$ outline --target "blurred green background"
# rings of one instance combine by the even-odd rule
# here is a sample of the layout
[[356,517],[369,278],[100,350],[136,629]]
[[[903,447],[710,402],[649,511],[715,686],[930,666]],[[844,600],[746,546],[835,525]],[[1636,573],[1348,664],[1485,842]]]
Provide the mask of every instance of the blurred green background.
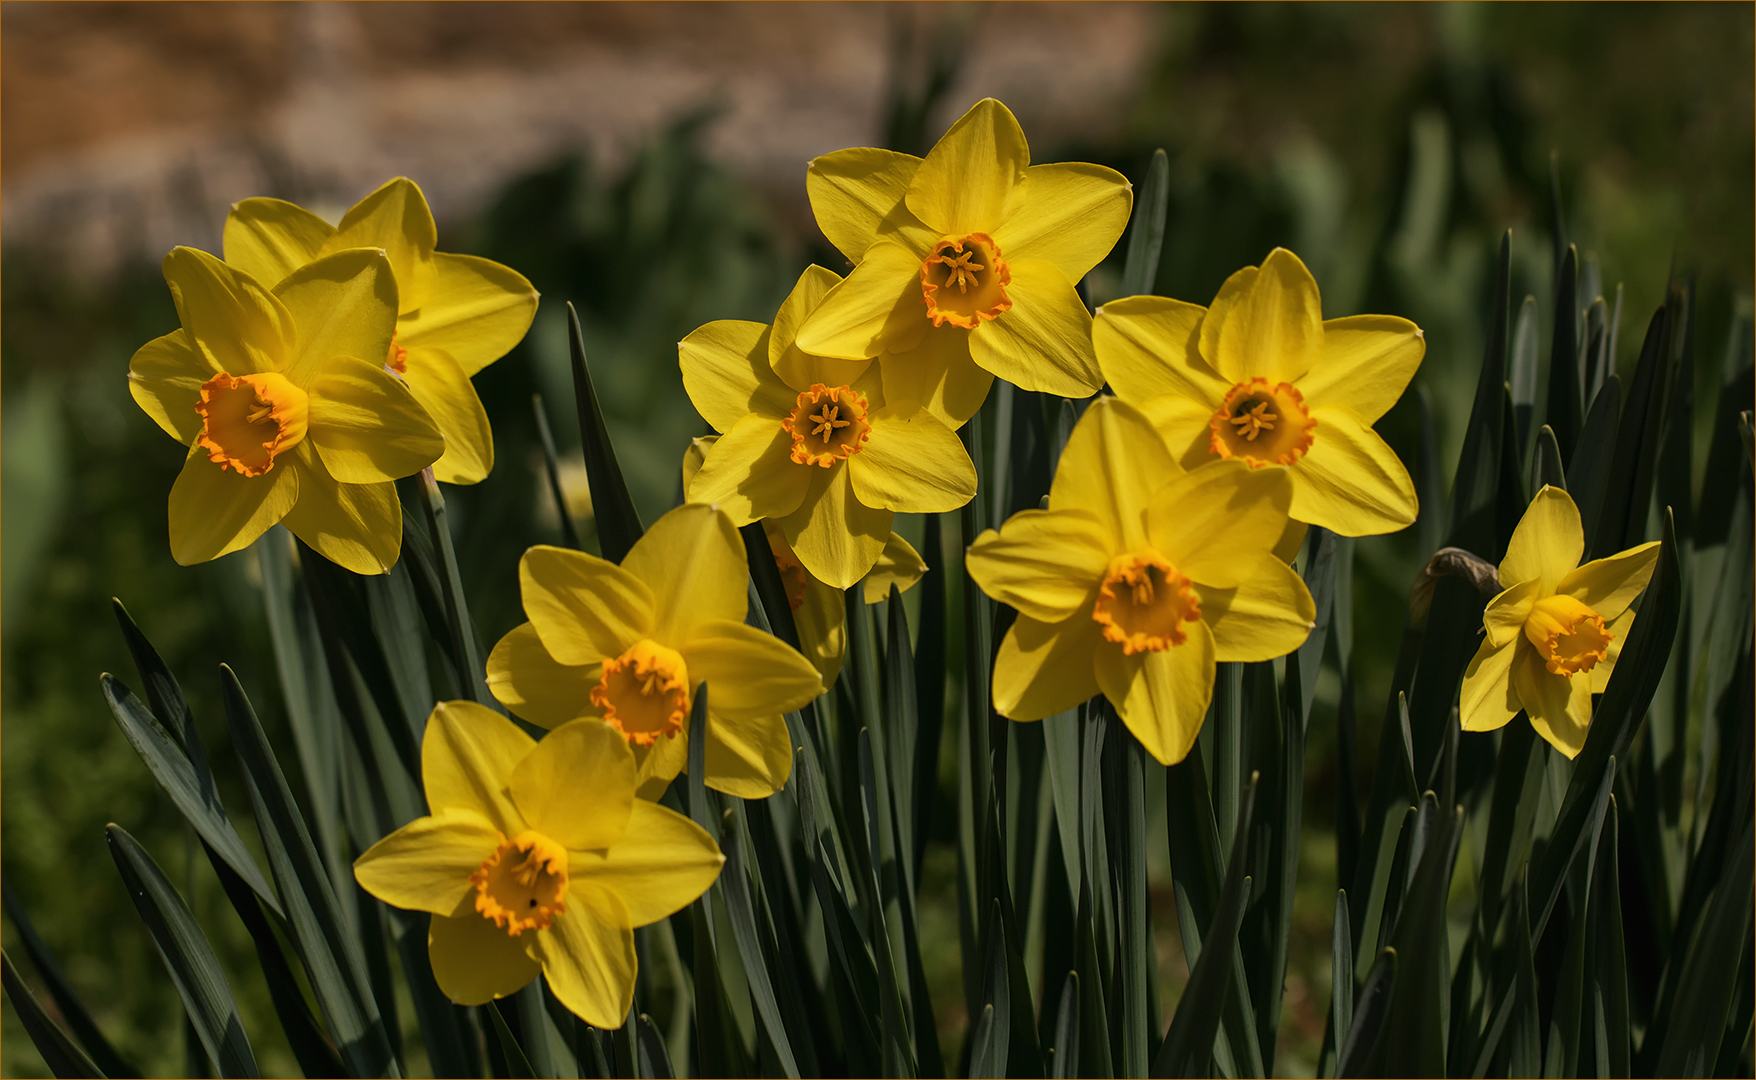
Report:
[[[1562,232],[1589,267],[1582,297],[1622,298],[1617,362],[1626,370],[1672,274],[1696,282],[1697,430],[1705,435],[1735,319],[1749,320],[1753,257],[1752,10],[1749,5],[1174,5],[1154,11],[1151,59],[1124,109],[1078,140],[1033,140],[1033,159],[1101,161],[1140,181],[1155,147],[1169,151],[1173,187],[1157,292],[1205,304],[1226,276],[1281,244],[1297,250],[1319,278],[1326,316],[1378,311],[1411,317],[1426,330],[1427,356],[1412,392],[1379,425],[1413,472],[1450,476],[1479,365],[1495,244],[1513,229],[1513,302],[1535,295],[1544,353],[1551,328],[1556,191]],[[109,717],[95,683],[102,670],[136,681],[107,605],[118,596],[182,679],[223,784],[235,779],[219,715],[217,664],[231,663],[279,741],[286,731],[252,555],[177,568],[166,545],[165,499],[183,454],[129,400],[123,373],[136,346],[177,326],[169,295],[152,262],[92,276],[41,250],[9,244],[0,270],[4,552],[0,670],[0,871],[118,1047],[156,1075],[183,1070],[180,1007],[103,846],[103,823],[122,822],[179,882],[228,965],[265,1072],[292,1072],[244,933],[205,866],[188,873],[185,830]],[[540,392],[566,459],[578,460],[563,303],[576,303],[612,436],[647,521],[677,500],[680,452],[705,426],[683,395],[673,344],[701,323],[725,317],[766,321],[807,262],[846,268],[800,210],[804,184],[777,195],[711,151],[719,110],[705,98],[699,110],[658,122],[613,166],[580,152],[508,182],[477,212],[440,218],[440,248],[489,256],[527,274],[544,296],[528,340],[475,379],[496,431],[497,469],[481,486],[447,491],[473,613],[488,642],[519,622],[515,562],[525,546],[559,537],[540,479],[530,400]],[[1310,1070],[1322,1037],[1334,877],[1335,681],[1321,685],[1308,760],[1305,848],[1283,1032],[1285,1068]],[[898,18],[891,42],[873,42],[891,75],[878,129],[887,145],[919,154],[985,87],[965,77],[970,23],[1004,16],[955,8],[935,22]],[[1359,744],[1369,759],[1410,580],[1441,534],[1431,513],[1402,534],[1360,542],[1355,580]],[[948,1053],[963,1032],[950,845],[930,848],[923,921]],[[1149,842],[1161,855],[1154,887],[1166,1016],[1184,976],[1163,868],[1163,821]],[[47,1075],[7,1004],[0,1033],[0,1075]],[[1120,256],[1097,268],[1085,284],[1093,305],[1117,295]],[[249,805],[241,790],[223,791],[232,808]],[[568,489],[585,512],[582,475]],[[20,957],[13,925],[2,940]]]

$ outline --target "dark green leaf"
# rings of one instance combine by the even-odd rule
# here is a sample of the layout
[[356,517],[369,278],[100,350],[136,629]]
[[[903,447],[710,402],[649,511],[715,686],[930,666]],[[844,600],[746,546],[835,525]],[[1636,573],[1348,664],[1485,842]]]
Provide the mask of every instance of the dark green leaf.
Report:
[[1451,973],[1445,905],[1463,825],[1461,807],[1452,812],[1438,806],[1436,797],[1430,791],[1423,796],[1421,817],[1433,819],[1432,835],[1411,848],[1412,879],[1391,941],[1397,956],[1397,985],[1391,996],[1386,1022],[1388,1038],[1379,1041],[1385,1075],[1438,1076],[1445,1072]]
[[491,1002],[482,1010],[489,1015],[499,1048],[508,1068],[506,1075],[511,1080],[533,1080],[537,1075],[501,1011],[508,1006],[500,1002]]
[[1542,425],[1535,442],[1529,489],[1533,494],[1546,485],[1566,490],[1565,472],[1556,435],[1548,425]]
[[578,314],[570,301],[567,305],[572,369],[579,419],[582,447],[601,553],[609,561],[620,563],[644,531],[618,463],[589,372]]
[[1336,1039],[1343,1038],[1353,1025],[1355,979],[1354,970],[1354,953],[1346,890],[1337,890],[1332,938],[1332,997],[1330,1015],[1330,1029]]
[[[487,689],[481,647],[471,620],[450,530],[448,512],[443,494],[429,469],[418,475],[418,488],[426,526],[436,551],[434,570],[439,579],[447,632],[444,641],[448,649],[452,666],[464,684],[463,688],[471,700],[500,712],[506,711]],[[411,770],[411,775],[419,776],[418,765]]]
[[541,394],[532,394],[532,407],[536,430],[545,465],[545,476],[548,483],[549,493],[554,502],[564,545],[573,549],[580,549],[579,538],[570,514],[561,484],[557,452]]
[[650,1077],[656,1080],[669,1080],[675,1075],[665,1044],[647,1014],[641,1013],[638,1018],[637,1044],[639,1057],[639,1074],[643,1077]]
[[1662,1038],[1656,1076],[1705,1076],[1711,1073],[1727,1022],[1729,1008],[1737,986],[1739,966],[1728,962],[1730,957],[1743,955],[1749,947],[1753,883],[1756,877],[1756,836],[1747,817],[1741,840],[1734,846],[1735,855],[1716,889],[1677,979],[1678,992],[1666,1026],[1648,1036]]
[[1494,287],[1492,312],[1486,337],[1486,350],[1452,488],[1449,544],[1497,561],[1498,555],[1494,512],[1501,468],[1508,331],[1511,233],[1507,231],[1500,244],[1498,276]]
[[1006,1077],[1011,1036],[1010,1030],[1012,1013],[1010,964],[1008,958],[1009,949],[999,899],[991,904],[990,916],[986,923],[988,940],[983,982],[984,1003],[978,1028],[973,1038],[970,1077]]
[[1153,153],[1145,182],[1134,205],[1134,217],[1122,277],[1123,296],[1147,295],[1152,293],[1159,265],[1164,236],[1169,190],[1169,168],[1168,157],[1162,148]]
[[113,1078],[139,1077],[141,1072],[118,1053],[108,1041],[37,931],[7,882],[0,881],[5,907],[38,974],[60,1014],[103,1075]]
[[1605,493],[1594,531],[1587,534],[1587,557],[1598,559],[1638,544],[1644,536],[1649,502],[1653,491],[1654,463],[1657,455],[1671,334],[1675,331],[1670,310],[1660,306],[1651,319],[1617,430],[1615,447],[1605,482]]
[[1396,980],[1396,951],[1388,947],[1379,954],[1361,989],[1352,1025],[1347,1032],[1337,1056],[1336,1078],[1361,1076],[1368,1060],[1373,1056],[1389,1010],[1389,1004]]
[[1053,1046],[1049,1052],[1052,1067],[1050,1074],[1053,1080],[1065,1080],[1079,1075],[1080,1009],[1079,975],[1077,971],[1069,971],[1061,993],[1057,1013]]
[[[744,829],[738,827],[741,815],[735,812],[726,819],[729,827],[720,839],[727,863],[716,883],[725,902],[736,946],[739,951],[757,1012],[782,1071],[795,1080],[800,1073],[771,979],[768,956],[760,944],[756,912],[751,898],[744,846]],[[809,1037],[809,1032],[800,1032],[801,1042]]]
[[0,970],[3,974],[4,989],[28,1035],[55,1077],[85,1078],[105,1076],[76,1043],[52,1021],[15,970],[9,956],[0,950]]
[[1569,246],[1561,259],[1555,297],[1554,321],[1549,360],[1549,376],[1545,419],[1563,449],[1564,461],[1570,461],[1581,426],[1582,396],[1577,359],[1577,323],[1579,315],[1577,300],[1578,253],[1576,248]]

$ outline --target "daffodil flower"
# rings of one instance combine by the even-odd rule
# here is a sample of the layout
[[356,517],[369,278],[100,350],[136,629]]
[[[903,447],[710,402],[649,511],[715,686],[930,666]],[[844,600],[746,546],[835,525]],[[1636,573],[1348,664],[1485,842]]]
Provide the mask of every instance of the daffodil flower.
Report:
[[824,234],[856,266],[811,315],[799,333],[800,347],[813,354],[854,359],[880,357],[887,396],[929,402],[960,423],[979,409],[994,375],[1026,388],[1077,398],[1091,395],[1103,382],[1091,345],[1091,317],[1073,286],[1112,250],[1127,222],[1133,198],[1128,180],[1113,170],[1088,163],[1033,165],[1020,125],[1003,103],[985,98],[958,120],[923,159],[878,149],[847,149],[815,159],[806,178],[815,217]]
[[665,514],[637,541],[620,566],[586,553],[549,546],[531,547],[520,560],[519,574],[526,622],[506,635],[493,649],[486,668],[489,688],[516,716],[545,727],[556,727],[581,716],[600,717],[625,738],[635,756],[643,793],[654,798],[687,765],[690,710],[697,684],[709,683],[705,783],[719,791],[745,798],[764,798],[783,787],[790,773],[793,748],[782,716],[822,694],[822,679],[808,660],[778,639],[747,626],[748,571],[742,540],[726,514],[706,505],[684,505]]
[[884,548],[896,512],[929,513],[958,509],[974,495],[975,469],[959,438],[945,423],[914,401],[888,399],[871,362],[830,359],[803,352],[794,342],[794,331],[840,280],[832,272],[811,266],[780,308],[772,328],[754,322],[717,321],[697,329],[678,345],[684,385],[697,410],[720,434],[686,491],[689,501],[715,503],[739,526],[761,519],[775,519],[789,546],[812,576],[839,590],[851,587],[872,569]]
[[422,744],[422,777],[430,812],[372,845],[354,864],[356,880],[368,893],[396,907],[432,913],[428,952],[439,989],[458,1004],[477,1005],[513,994],[542,973],[557,999],[585,1022],[599,1028],[617,1028],[629,1014],[636,974],[633,928],[655,922],[686,906],[710,887],[725,861],[712,838],[686,817],[636,797],[636,770],[625,740],[599,720],[575,720],[536,742],[505,718],[475,702],[439,703],[432,712]]
[[1023,511],[978,537],[966,556],[967,571],[987,595],[1019,611],[994,661],[993,701],[999,712],[1017,721],[1038,720],[1073,707],[1101,692],[1114,705],[1123,722],[1157,760],[1170,765],[1183,759],[1199,733],[1212,692],[1216,661],[1262,661],[1289,653],[1303,642],[1314,622],[1314,603],[1301,578],[1272,553],[1293,495],[1283,470],[1252,470],[1240,462],[1222,461],[1184,473],[1143,414],[1116,398],[1099,398],[1075,427],[1056,469],[1046,510]]
[[444,440],[425,408],[377,359],[390,344],[398,301],[396,282],[383,251],[353,248],[307,263],[269,290],[251,276],[197,250],[180,246],[167,255],[162,266],[183,326],[140,347],[129,364],[130,391],[138,406],[190,450],[168,499],[172,555],[183,566],[203,562],[245,547],[277,521],[336,564],[363,575],[387,572],[400,554],[402,512],[391,481],[423,469],[443,452]]
[[1516,528],[1497,574],[1503,591],[1489,602],[1484,615],[1484,639],[1466,672],[1460,696],[1460,720],[1465,731],[1490,731],[1506,725],[1522,708],[1538,734],[1571,760],[1583,747],[1592,714],[1592,695],[1604,691],[1633,618],[1632,602],[1646,586],[1656,566],[1659,544],[1652,542],[1578,566],[1585,545],[1580,515],[1569,494],[1548,485],[1540,490]]
[[[826,689],[832,687],[842,667],[846,645],[844,593],[820,581],[806,570],[774,521],[764,519],[761,524],[787,595],[802,651],[818,670]],[[917,551],[901,536],[892,531],[871,571],[861,580],[863,602],[871,605],[888,598],[892,584],[905,593],[925,575],[926,564]],[[714,436],[694,439],[685,454],[682,471],[685,490],[700,467],[708,450],[718,440]]]
[[1213,460],[1239,460],[1256,469],[1284,469],[1293,481],[1292,519],[1347,536],[1377,535],[1407,527],[1416,517],[1417,499],[1406,468],[1370,426],[1399,399],[1424,355],[1423,331],[1404,318],[1374,315],[1322,320],[1317,284],[1294,253],[1277,247],[1262,264],[1231,275],[1209,308],[1161,297],[1132,297],[1105,304],[1095,318],[1093,337],[1102,374],[1117,394],[1149,415],[1185,469]]
[[396,277],[399,301],[394,337],[381,355],[381,362],[403,380],[446,437],[445,452],[433,466],[438,481],[469,485],[484,479],[494,464],[490,425],[470,378],[519,343],[534,317],[539,295],[527,279],[501,264],[477,257],[437,252],[435,222],[420,188],[411,179],[393,178],[349,210],[335,227],[291,202],[255,197],[233,205],[223,233],[225,260],[271,286],[313,260],[344,248],[369,247],[385,249]]

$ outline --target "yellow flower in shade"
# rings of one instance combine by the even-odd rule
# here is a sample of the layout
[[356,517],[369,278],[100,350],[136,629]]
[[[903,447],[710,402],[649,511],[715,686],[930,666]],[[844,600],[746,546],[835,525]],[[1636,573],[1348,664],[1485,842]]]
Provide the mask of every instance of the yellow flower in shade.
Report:
[[895,512],[928,513],[955,510],[973,497],[976,483],[974,467],[959,438],[945,423],[914,401],[888,399],[871,362],[829,359],[800,351],[792,333],[839,280],[832,272],[813,266],[804,273],[769,328],[753,322],[717,321],[697,329],[678,345],[684,385],[697,410],[720,434],[686,491],[689,501],[717,504],[739,526],[761,519],[775,519],[791,550],[814,577],[837,589],[849,588],[870,571],[884,550]]
[[[826,690],[833,686],[843,662],[846,645],[844,592],[822,583],[803,567],[774,520],[763,520],[762,525],[784,585],[803,652],[821,674]],[[919,553],[901,536],[892,531],[876,563],[861,583],[862,597],[868,605],[887,599],[892,585],[905,593],[923,577],[927,568]],[[714,436],[694,439],[683,460],[683,481],[685,490],[699,469],[708,449],[718,440]]]
[[748,570],[742,541],[727,515],[706,505],[684,505],[662,516],[634,546],[620,566],[586,553],[549,546],[531,547],[519,567],[524,610],[529,620],[503,637],[489,656],[486,681],[496,697],[523,720],[553,728],[581,716],[600,717],[623,736],[633,752],[643,793],[654,798],[687,766],[690,706],[698,683],[709,683],[705,783],[719,791],[745,798],[762,798],[782,789],[791,771],[792,747],[783,716],[823,693],[822,679],[809,661],[778,639],[747,626]]
[[[806,183],[816,219],[825,236],[856,266],[799,331],[800,346],[811,353],[856,359],[882,357],[886,393],[893,399],[909,396],[942,409],[960,423],[979,408],[994,375],[1028,389],[1075,397],[1090,396],[1103,382],[1091,346],[1091,317],[1073,286],[1111,251],[1126,226],[1133,196],[1123,175],[1098,165],[1071,163],[1032,166],[1023,131],[1004,104],[985,98],[958,120],[923,159],[877,149],[849,149],[813,160]],[[895,355],[920,349],[915,359]]]
[[986,594],[1017,609],[1018,618],[1003,640],[993,670],[993,702],[1000,713],[1020,722],[1043,719],[1102,693],[1114,705],[1123,722],[1157,760],[1170,765],[1183,759],[1198,734],[1211,697],[1216,661],[1262,661],[1289,653],[1304,641],[1314,621],[1314,602],[1299,576],[1273,553],[1291,498],[1290,483],[1282,470],[1252,470],[1240,462],[1218,462],[1184,473],[1142,413],[1115,398],[1099,398],[1075,427],[1056,469],[1046,510],[1023,511],[978,537],[967,553],[967,571]]
[[595,1028],[615,1028],[628,1016],[636,975],[633,928],[653,923],[688,905],[711,886],[725,861],[713,840],[691,820],[636,796],[636,770],[625,740],[599,720],[581,720],[559,727],[538,743],[509,720],[478,704],[459,701],[436,705],[422,741],[422,776],[431,816],[418,818],[375,844],[354,862],[355,878],[366,891],[395,907],[432,913],[428,952],[440,990],[458,1004],[474,1005],[511,995],[542,973],[558,1001]]
[[1284,467],[1294,484],[1290,518],[1347,536],[1375,535],[1405,528],[1417,515],[1417,499],[1406,468],[1371,427],[1402,394],[1424,355],[1423,331],[1404,318],[1371,315],[1322,320],[1317,284],[1294,253],[1277,247],[1259,267],[1241,269],[1227,280],[1209,309],[1162,297],[1131,297],[1105,304],[1097,314],[1092,335],[1104,378],[1119,396],[1140,408],[1155,424],[1185,469],[1218,459],[1242,460],[1253,468]]
[[392,179],[350,209],[336,227],[290,202],[254,197],[233,205],[223,236],[225,260],[272,286],[308,262],[344,248],[365,247],[384,248],[394,269],[400,299],[394,337],[382,355],[382,362],[403,379],[446,436],[445,452],[433,466],[438,481],[470,485],[484,479],[494,464],[490,424],[469,378],[518,344],[533,320],[539,296],[527,279],[503,265],[477,257],[435,252],[436,225],[420,188],[407,178]]
[[250,276],[196,249],[178,247],[162,264],[183,328],[142,345],[129,364],[130,391],[138,406],[190,450],[168,500],[172,556],[186,566],[242,549],[278,521],[326,558],[359,574],[385,573],[400,553],[402,517],[393,482],[434,462],[445,444],[426,408],[377,360],[390,345],[398,300],[396,283],[384,252],[353,247],[306,264],[269,290]]
[[1497,572],[1503,591],[1489,602],[1484,615],[1484,640],[1466,671],[1460,698],[1460,720],[1465,731],[1490,731],[1505,725],[1522,709],[1543,739],[1571,759],[1583,748],[1592,711],[1592,694],[1603,692],[1634,616],[1630,604],[1646,586],[1656,565],[1660,545],[1654,541],[1580,566],[1585,542],[1579,512],[1567,492],[1547,485],[1540,490],[1516,528]]

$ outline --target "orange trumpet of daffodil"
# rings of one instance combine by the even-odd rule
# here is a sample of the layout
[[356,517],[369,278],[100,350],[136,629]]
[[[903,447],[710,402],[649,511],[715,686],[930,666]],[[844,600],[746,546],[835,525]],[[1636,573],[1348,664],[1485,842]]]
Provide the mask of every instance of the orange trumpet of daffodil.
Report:
[[1484,641],[1466,671],[1460,698],[1460,720],[1465,731],[1490,731],[1506,725],[1522,708],[1539,734],[1571,760],[1583,747],[1592,713],[1592,694],[1603,692],[1634,616],[1630,605],[1647,584],[1657,563],[1659,543],[1652,542],[1579,566],[1585,545],[1580,515],[1570,496],[1562,489],[1544,485],[1516,527],[1497,575],[1503,591],[1488,603],[1484,616]]
[[1252,468],[1285,470],[1294,484],[1290,518],[1346,536],[1374,535],[1404,529],[1417,515],[1417,498],[1405,466],[1370,426],[1399,399],[1424,356],[1424,337],[1416,324],[1394,316],[1368,315],[1322,320],[1317,282],[1295,254],[1277,247],[1259,267],[1248,267],[1230,276],[1209,308],[1161,297],[1131,297],[1105,304],[1095,318],[1093,336],[1102,375],[1119,396],[1146,412],[1185,469],[1213,460],[1241,460]]
[[470,701],[437,704],[422,740],[422,776],[429,812],[371,846],[354,864],[356,880],[369,894],[400,908],[431,913],[428,954],[440,990],[458,1004],[477,1005],[513,994],[542,973],[558,1001],[586,1022],[600,1028],[616,1028],[629,1013],[637,971],[633,931],[685,907],[709,888],[725,862],[715,843],[695,822],[636,796],[636,769],[625,740],[599,720],[577,720],[535,741],[504,717]]

